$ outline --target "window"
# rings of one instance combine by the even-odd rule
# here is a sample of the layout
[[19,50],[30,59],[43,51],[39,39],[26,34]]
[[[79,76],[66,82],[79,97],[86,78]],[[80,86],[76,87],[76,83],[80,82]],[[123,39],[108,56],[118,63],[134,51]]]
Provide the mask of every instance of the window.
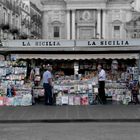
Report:
[[6,13],[4,11],[4,19],[3,17],[4,21],[4,24],[6,24]]
[[56,38],[60,37],[60,28],[58,26],[54,26],[54,38]]
[[25,11],[29,12],[29,9],[27,5],[25,8]]
[[120,30],[120,26],[114,26],[114,31],[119,31]]
[[114,38],[118,39],[119,37],[120,39],[120,26],[114,26]]
[[140,38],[140,33],[139,32],[136,32],[132,33],[132,38]]
[[8,14],[8,23],[12,24],[11,23],[11,17],[9,13]]
[[133,38],[137,38],[137,34],[135,32],[133,35]]
[[16,24],[14,25],[18,26],[18,20],[16,19],[15,23],[16,21]]

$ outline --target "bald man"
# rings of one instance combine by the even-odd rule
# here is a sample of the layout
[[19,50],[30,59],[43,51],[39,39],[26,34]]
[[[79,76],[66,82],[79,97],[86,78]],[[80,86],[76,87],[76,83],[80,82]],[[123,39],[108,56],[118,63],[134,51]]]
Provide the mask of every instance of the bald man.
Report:
[[98,72],[98,82],[99,86],[98,90],[98,94],[100,98],[100,103],[102,104],[106,104],[106,100],[105,91],[105,87],[106,73],[104,69],[103,69],[101,65],[99,65],[97,66]]

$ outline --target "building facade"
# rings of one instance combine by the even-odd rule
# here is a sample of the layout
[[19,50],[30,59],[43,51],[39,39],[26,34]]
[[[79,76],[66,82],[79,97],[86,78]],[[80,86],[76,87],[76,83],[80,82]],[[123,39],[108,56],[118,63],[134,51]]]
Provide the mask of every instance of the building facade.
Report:
[[0,15],[1,13],[0,22],[0,38],[3,39],[11,39],[16,38],[16,37],[20,31],[20,30],[21,24],[20,26],[21,18],[21,10],[19,4],[20,6],[21,0],[15,1],[17,0],[1,0],[0,3]]
[[[89,86],[86,85],[87,81],[91,82],[90,86],[91,90],[94,86],[98,87],[98,73],[97,68],[98,64],[102,65],[106,72],[107,93],[114,101],[114,92],[118,100],[126,95],[127,85],[128,80],[136,80],[140,82],[140,8],[140,0],[67,0],[41,0],[42,4],[43,17],[41,19],[41,13],[34,4],[28,2],[30,0],[22,0],[19,17],[14,8],[10,13],[15,13],[11,16],[15,18],[10,21],[14,29],[18,27],[19,28],[21,40],[0,40],[0,61],[6,60],[11,61],[15,61],[19,62],[23,61],[27,62],[27,78],[28,80],[32,68],[41,68],[40,78],[45,67],[48,64],[52,65],[54,77],[58,80],[58,75],[62,76],[58,82],[58,87],[57,94],[59,90],[62,92],[63,86],[76,84],[73,86],[68,88],[68,92],[70,90],[77,95],[80,93],[80,88],[76,83],[80,84],[82,90],[81,94],[86,93]],[[4,4],[9,0],[1,1],[1,6],[2,10],[0,12],[4,16],[0,17],[2,20],[1,32],[8,33],[10,32],[11,27],[7,26],[3,28],[3,25],[9,24],[9,19],[6,14],[8,3]],[[38,39],[41,37],[41,26],[42,28],[42,39]],[[132,77],[127,77],[129,72]],[[8,1],[11,2],[17,2],[18,0],[14,1]],[[96,92],[98,92],[98,88],[96,88]],[[5,36],[1,39],[6,39]],[[16,38],[15,34],[12,35]]]
[[[139,0],[131,1],[133,0],[41,0],[43,13],[42,18],[42,24],[40,23],[41,19],[40,11],[36,9],[34,5],[30,3],[30,9],[27,8],[28,13],[22,9],[22,20],[25,21],[21,28],[22,33],[30,34],[32,40],[16,40],[11,41],[8,40],[4,42],[2,41],[1,53],[5,56],[11,56],[17,59],[24,59],[37,60],[41,65],[41,62],[46,63],[58,64],[57,68],[60,66],[57,61],[62,61],[59,63],[64,63],[71,64],[71,68],[73,71],[75,63],[80,69],[80,65],[89,63],[89,65],[95,64],[93,68],[96,68],[96,64],[101,62],[110,64],[114,59],[118,60],[121,66],[123,62],[127,65],[131,65],[139,67],[140,72],[140,42],[138,38],[140,38],[139,33],[140,27],[139,9]],[[37,29],[42,27],[42,39],[37,40],[33,40],[35,37],[40,38],[40,30]],[[127,60],[131,59],[132,60],[130,64]],[[29,27],[27,23],[31,23]],[[25,35],[25,39],[29,38]],[[107,62],[103,61],[107,59]]]
[[34,39],[41,39],[42,37],[42,12],[38,9],[36,5],[31,2],[30,3],[30,12],[31,22],[30,20],[31,26],[30,30],[31,32],[31,38]]
[[[46,39],[65,39],[69,40],[90,39],[123,39],[132,38],[133,35],[130,35],[130,31],[128,31],[127,24],[134,21],[132,21],[136,14],[137,13],[138,16],[139,12],[135,12],[135,11],[139,9],[140,5],[138,0],[134,1],[130,0],[80,0],[42,0],[43,10],[43,38]],[[138,18],[136,19],[135,17],[135,20],[139,20]],[[130,27],[133,28],[135,27]]]
[[[1,13],[0,20],[0,38],[1,40],[12,39],[24,39],[31,38],[32,36],[32,19],[32,15],[31,11],[35,11],[37,14],[39,18],[40,23],[38,24],[38,19],[34,21],[34,25],[35,23],[37,25],[37,32],[39,32],[39,36],[38,34],[34,34],[35,37],[33,38],[39,38],[37,37],[41,36],[42,23],[41,18],[41,11],[34,5],[28,0],[0,0],[0,15]],[[38,26],[39,25],[39,28]]]
[[30,4],[29,0],[22,0],[21,9],[21,26],[20,39],[27,39],[30,35]]

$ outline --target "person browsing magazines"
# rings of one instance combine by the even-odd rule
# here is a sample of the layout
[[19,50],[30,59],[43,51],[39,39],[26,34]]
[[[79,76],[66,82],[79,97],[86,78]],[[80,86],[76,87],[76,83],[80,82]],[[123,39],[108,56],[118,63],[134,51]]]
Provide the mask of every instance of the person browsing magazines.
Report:
[[43,74],[43,85],[45,96],[45,105],[52,105],[53,104],[52,89],[52,75],[51,70],[52,72],[52,65],[51,67],[48,63],[46,70],[47,69]]
[[105,91],[105,87],[106,73],[104,69],[103,69],[101,65],[99,65],[97,66],[98,72],[98,85],[99,83],[98,92],[101,102],[99,103],[103,104],[106,104],[106,100]]

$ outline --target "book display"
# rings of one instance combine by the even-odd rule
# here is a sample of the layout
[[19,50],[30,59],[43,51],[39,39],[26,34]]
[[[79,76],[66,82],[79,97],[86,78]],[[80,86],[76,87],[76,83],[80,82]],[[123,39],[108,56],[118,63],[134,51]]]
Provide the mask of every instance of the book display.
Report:
[[111,98],[112,102],[112,103],[123,104],[128,104],[131,100],[131,92],[127,87],[125,82],[122,82],[114,81],[112,82],[106,82],[105,90],[106,96],[107,98]]
[[79,79],[81,80],[75,80],[70,77],[67,76],[67,78],[63,77],[64,78],[63,81],[61,76],[61,81],[59,78],[58,80],[54,85],[54,94],[56,94],[56,105],[88,105],[93,104],[93,98],[94,100],[93,96],[94,92],[93,94],[93,83],[96,83],[96,81],[95,81],[97,78],[83,80]]
[[[81,75],[79,80],[75,80],[71,78],[73,77],[62,77],[55,83],[54,88],[54,92],[57,94],[56,99],[56,104],[59,105],[67,104],[68,105],[86,105],[93,104],[95,99],[96,94],[98,94],[98,83],[97,72],[95,71],[93,72],[91,72],[84,76],[85,77],[82,76]],[[107,71],[107,78],[105,84],[105,91],[107,99],[111,101],[111,103],[120,104],[127,104],[131,102],[132,100],[132,94],[131,90],[128,86],[130,82],[138,79],[138,68],[136,67],[127,67],[126,71],[119,71],[119,69],[116,73],[118,63],[115,61],[114,60],[113,65],[111,71]]]
[[[53,83],[54,81],[53,90],[54,104],[59,105],[91,105],[95,103],[97,98],[96,97],[98,93],[98,74],[96,68],[96,63],[92,64],[82,64],[82,62],[79,66],[79,71],[82,73],[78,73],[71,75],[66,75],[64,69],[71,68],[71,65],[62,65],[62,69],[57,71],[53,70]],[[44,91],[41,76],[37,76],[37,84],[30,79],[29,83],[27,83],[27,65],[25,61],[0,61],[0,105],[2,106],[6,105],[7,106],[25,106],[32,105],[34,99],[40,99],[40,97],[44,97]],[[132,101],[134,97],[132,95],[132,89],[135,89],[129,85],[133,85],[134,81],[138,81],[138,67],[127,67],[125,65],[119,66],[117,61],[112,61],[112,63],[104,63],[103,68],[105,69],[106,73],[105,92],[107,99],[111,101],[111,103],[116,104],[127,104]],[[39,68],[36,68],[38,75],[40,75]],[[124,71],[123,67],[126,67]]]
[[115,80],[109,80],[110,75],[108,75],[108,80],[106,81],[105,88],[106,95],[107,97],[111,97],[112,99],[112,103],[127,104],[131,102],[132,102],[133,98],[132,93],[132,87],[129,85],[134,85],[130,83],[134,83],[134,80],[137,84],[138,82],[138,68],[136,67],[127,67],[126,71],[122,72],[119,72],[119,70],[116,74],[115,72]]
[[3,105],[10,106],[25,106],[32,105],[31,85],[32,84],[25,84],[25,80],[27,71],[26,63],[24,62],[6,61],[1,61],[0,64],[0,82],[1,80],[0,87],[0,105],[3,106]]

